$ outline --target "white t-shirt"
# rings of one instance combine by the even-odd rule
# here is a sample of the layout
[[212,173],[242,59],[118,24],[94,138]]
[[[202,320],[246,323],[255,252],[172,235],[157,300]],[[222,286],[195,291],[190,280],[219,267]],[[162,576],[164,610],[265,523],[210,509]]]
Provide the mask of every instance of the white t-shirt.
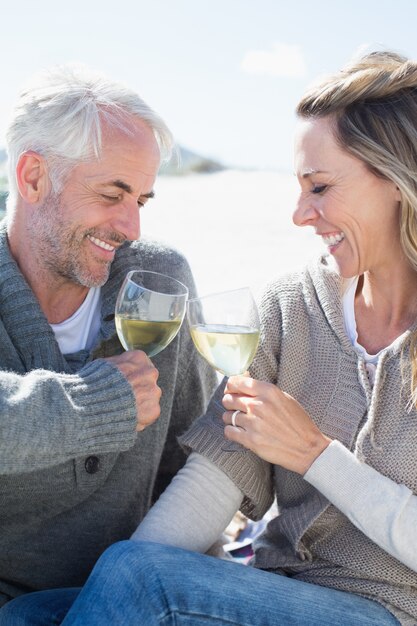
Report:
[[62,354],[69,354],[74,353],[82,349],[89,349],[93,344],[97,336],[100,326],[100,296],[101,290],[98,286],[90,289],[84,301],[71,317],[58,324],[51,324],[60,348]]
[[363,346],[358,343],[358,337],[354,307],[355,295],[358,283],[359,277],[355,277],[347,281],[342,300],[344,321],[347,334],[352,344],[358,353],[362,355],[364,359],[369,381],[372,387],[374,384],[375,378],[375,374],[379,357],[387,347],[384,348],[376,354],[369,354]]

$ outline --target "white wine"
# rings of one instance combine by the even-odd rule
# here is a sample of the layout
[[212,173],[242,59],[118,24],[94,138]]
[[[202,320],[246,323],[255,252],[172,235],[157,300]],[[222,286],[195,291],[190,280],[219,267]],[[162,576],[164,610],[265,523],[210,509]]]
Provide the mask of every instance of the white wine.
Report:
[[122,315],[115,315],[115,321],[116,327],[119,338],[123,346],[127,350],[143,350],[149,357],[153,356],[161,351],[170,343],[177,333],[181,325],[181,319],[161,321],[141,320]]
[[259,338],[259,330],[255,328],[246,326],[214,325],[195,325],[190,328],[192,338],[197,349],[210,365],[220,372],[228,376],[244,373],[252,361],[257,349]]

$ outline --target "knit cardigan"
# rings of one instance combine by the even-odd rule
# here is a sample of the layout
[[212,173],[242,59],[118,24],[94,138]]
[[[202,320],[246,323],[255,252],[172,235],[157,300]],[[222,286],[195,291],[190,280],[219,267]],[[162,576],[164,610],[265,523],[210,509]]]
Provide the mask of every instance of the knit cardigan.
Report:
[[62,356],[55,337],[37,301],[10,254],[4,224],[0,229],[0,605],[12,598],[32,590],[83,585],[98,557],[112,543],[129,537],[163,488],[182,465],[185,457],[176,439],[205,409],[215,385],[214,373],[196,353],[185,323],[176,339],[152,361],[159,371],[158,383],[162,389],[161,414],[158,420],[142,432],[136,433],[136,403],[131,387],[118,369],[99,358],[123,352],[115,332],[114,308],[118,290],[128,269],[144,268],[169,274],[186,284],[193,295],[195,286],[188,266],[180,253],[154,242],[140,242],[123,246],[117,253],[108,282],[102,287],[101,329],[93,350]]
[[[345,331],[342,309],[342,281],[326,256],[300,274],[284,277],[269,285],[260,304],[261,326],[261,344],[250,372],[254,378],[274,383],[299,401],[324,434],[339,441],[359,458],[387,477],[417,493],[417,412],[410,403],[409,330],[380,355],[373,391],[368,381],[364,360],[354,349]],[[276,495],[280,515],[271,521],[256,546],[253,565],[259,568],[295,577],[301,580],[359,594],[380,602],[390,610],[404,626],[417,625],[417,573],[385,552],[359,530],[313,486],[296,473],[263,461],[251,452],[224,438],[222,385],[213,397],[206,414],[196,422],[182,439],[184,446],[208,457],[231,478],[244,494],[242,511],[256,520],[263,515]]]

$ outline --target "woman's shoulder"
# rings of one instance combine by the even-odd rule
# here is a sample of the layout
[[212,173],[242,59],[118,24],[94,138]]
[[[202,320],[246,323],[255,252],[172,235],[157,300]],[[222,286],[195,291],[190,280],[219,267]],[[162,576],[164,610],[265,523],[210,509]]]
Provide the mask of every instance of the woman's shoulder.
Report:
[[265,284],[262,290],[263,298],[277,298],[281,299],[286,297],[290,298],[298,296],[305,296],[313,291],[322,293],[328,290],[338,289],[342,282],[332,258],[327,255],[323,255],[312,260],[300,270],[286,272]]

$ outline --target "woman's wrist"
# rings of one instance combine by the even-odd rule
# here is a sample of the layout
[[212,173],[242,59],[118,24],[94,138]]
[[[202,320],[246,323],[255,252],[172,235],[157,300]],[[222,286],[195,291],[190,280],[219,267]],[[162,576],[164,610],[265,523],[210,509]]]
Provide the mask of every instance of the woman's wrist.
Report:
[[305,475],[313,464],[330,444],[332,440],[321,432],[320,435],[314,443],[312,447],[307,456],[305,466],[300,473],[303,477]]

